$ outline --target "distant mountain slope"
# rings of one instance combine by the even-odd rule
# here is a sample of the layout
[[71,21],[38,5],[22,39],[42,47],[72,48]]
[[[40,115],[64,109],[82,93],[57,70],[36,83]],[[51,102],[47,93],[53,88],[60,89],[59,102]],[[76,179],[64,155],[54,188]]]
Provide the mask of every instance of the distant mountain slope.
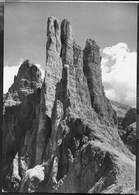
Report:
[[110,100],[111,104],[113,108],[116,112],[118,117],[123,117],[124,119],[125,115],[129,109],[130,109],[132,108],[128,105],[122,104],[114,100]]
[[134,154],[136,154],[136,108],[131,108],[130,106],[122,104],[113,100],[110,100],[112,106],[115,111],[116,111],[118,119],[118,124],[119,134],[124,143],[129,150]]
[[133,108],[129,109],[125,116],[125,118],[123,120],[123,126],[124,128],[130,125],[131,125],[131,124],[136,122],[136,108]]
[[136,154],[136,108],[132,108],[128,110],[124,118],[122,123],[123,131],[120,132],[120,135],[123,141],[129,150],[134,154]]

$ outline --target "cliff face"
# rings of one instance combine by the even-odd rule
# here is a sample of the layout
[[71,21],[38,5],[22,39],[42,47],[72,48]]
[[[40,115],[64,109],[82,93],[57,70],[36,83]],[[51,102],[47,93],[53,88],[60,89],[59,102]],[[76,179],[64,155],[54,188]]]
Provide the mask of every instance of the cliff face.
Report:
[[[32,93],[28,93],[22,100],[20,104],[16,104],[11,106],[6,105],[3,123],[3,188],[7,191],[30,192],[53,192],[64,193],[68,192],[113,193],[134,193],[135,189],[135,183],[134,179],[135,169],[135,157],[124,145],[119,136],[117,126],[117,116],[105,94],[102,86],[99,49],[96,43],[92,40],[88,40],[84,51],[73,41],[72,26],[68,20],[63,20],[61,24],[57,18],[49,17],[47,26],[46,63],[44,80],[41,87],[39,70],[35,72],[36,83],[35,87],[29,86]],[[18,86],[16,89],[18,95],[21,90]],[[17,86],[15,84],[19,76],[18,74],[13,86]],[[12,95],[13,91],[9,89],[9,95]],[[32,81],[31,76],[27,80]],[[24,68],[24,63],[20,69]]]

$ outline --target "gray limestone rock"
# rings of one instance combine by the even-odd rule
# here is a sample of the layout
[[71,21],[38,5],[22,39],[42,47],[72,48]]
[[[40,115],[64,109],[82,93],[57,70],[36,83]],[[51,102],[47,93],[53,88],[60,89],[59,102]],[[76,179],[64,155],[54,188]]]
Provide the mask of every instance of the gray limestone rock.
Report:
[[123,125],[122,123],[123,127],[124,128],[125,128],[131,124],[135,122],[136,122],[136,108],[133,108],[129,109],[125,115],[124,119],[123,120]]
[[123,129],[123,120],[128,110],[129,110],[132,108],[128,105],[122,104],[113,100],[110,100],[110,102],[112,106],[112,108],[116,111],[118,120],[118,129]]
[[41,88],[42,85],[41,72],[38,67],[33,64],[28,61],[30,60],[25,60],[27,61],[24,61],[22,65],[21,65],[17,74],[18,75],[14,77],[14,82],[10,88],[9,89],[7,94],[6,95],[6,100],[10,99],[16,101],[20,101],[22,102],[25,98],[25,97],[31,93],[32,93],[39,88]]
[[91,104],[94,109],[98,115],[101,121],[106,124],[115,127],[113,126],[117,126],[117,117],[116,113],[113,109],[110,102],[105,95],[104,88],[102,84],[102,80],[101,67],[100,68],[101,62],[100,49],[99,47],[94,40],[89,39],[86,41],[86,45],[84,51],[83,50],[84,73],[87,79],[88,86],[91,100]]

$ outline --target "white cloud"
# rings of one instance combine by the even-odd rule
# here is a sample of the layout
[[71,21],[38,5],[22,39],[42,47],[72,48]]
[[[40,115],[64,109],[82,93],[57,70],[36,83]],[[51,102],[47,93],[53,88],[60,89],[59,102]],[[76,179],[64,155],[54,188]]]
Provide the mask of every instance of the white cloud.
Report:
[[3,91],[5,93],[7,93],[10,86],[13,84],[14,80],[14,76],[17,75],[18,71],[18,70],[20,66],[23,62],[23,59],[21,58],[20,57],[19,62],[17,66],[13,66],[9,67],[7,63],[5,67],[4,65],[4,69],[3,82],[3,86],[4,84]]
[[[7,93],[10,86],[13,84],[14,80],[14,76],[17,75],[18,71],[18,70],[20,66],[23,62],[24,61],[21,57],[19,60],[19,62],[17,66],[11,66],[11,67],[6,64],[6,66],[4,68],[3,84],[4,85],[3,90],[4,93]],[[42,74],[42,78],[44,78],[44,69],[42,69],[40,64],[34,64],[41,70]]]
[[137,56],[136,52],[130,52],[130,51],[126,43],[119,43],[111,47],[107,47],[103,49],[102,54],[102,63],[101,61],[102,67],[102,78],[105,90],[106,95],[109,99],[113,99],[125,104],[130,104],[128,105],[135,106],[136,104],[136,84],[137,64]]

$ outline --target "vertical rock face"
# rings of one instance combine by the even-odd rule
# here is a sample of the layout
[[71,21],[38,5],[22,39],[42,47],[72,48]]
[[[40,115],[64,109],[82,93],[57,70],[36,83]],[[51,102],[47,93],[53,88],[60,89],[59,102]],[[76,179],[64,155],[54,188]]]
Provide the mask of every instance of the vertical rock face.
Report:
[[117,120],[116,113],[113,109],[108,99],[106,98],[103,85],[102,86],[102,81],[101,66],[100,68],[101,62],[100,49],[98,45],[97,45],[95,41],[89,39],[86,41],[86,45],[85,48],[83,52],[84,54],[83,58],[84,62],[84,73],[87,78],[87,81],[91,99],[91,102],[92,106],[98,115],[101,121],[103,121],[103,123],[109,124],[113,126],[116,126],[117,124]]
[[61,40],[60,36],[61,34],[60,21],[54,17],[50,17],[48,20],[47,30],[46,59],[46,65],[44,83],[43,81],[41,96],[40,108],[40,112],[38,128],[37,134],[36,155],[36,164],[38,164],[42,163],[43,159],[43,155],[45,155],[45,149],[47,140],[50,135],[52,130],[51,125],[51,117],[56,97],[56,88],[62,77],[62,70],[63,66],[62,64],[62,60],[60,56],[61,48]]
[[47,47],[46,54],[46,62],[45,77],[42,89],[42,99],[43,97],[45,102],[41,102],[46,104],[42,105],[46,107],[46,114],[50,117],[51,117],[53,105],[55,100],[56,86],[61,79],[62,75],[62,70],[63,66],[62,65],[62,61],[60,56],[61,48],[61,43],[60,34],[61,36],[60,22],[59,20],[53,17],[51,17],[48,19],[47,36],[47,40],[46,49]]
[[73,62],[73,40],[72,27],[69,21],[65,19],[64,19],[61,24],[61,35],[62,49],[61,53],[63,62],[65,64],[72,64]]
[[[32,93],[27,95],[21,104],[6,108],[4,116],[3,131],[4,135],[3,144],[10,142],[12,144],[6,144],[3,149],[3,188],[8,191],[31,192],[52,192],[65,193],[69,192],[84,193],[105,193],[109,192],[114,193],[124,193],[128,185],[128,192],[134,192],[134,156],[124,145],[120,138],[116,128],[117,120],[115,113],[111,107],[104,93],[101,78],[100,59],[99,49],[94,41],[88,40],[84,52],[73,40],[73,36],[71,24],[68,20],[63,20],[61,24],[59,20],[54,17],[49,17],[47,26],[46,63],[44,80],[40,91],[39,88]],[[17,185],[12,181],[13,175],[16,181],[18,177]],[[11,162],[15,165],[11,166]]]
[[5,179],[3,185],[8,185],[9,186],[11,191],[15,191],[15,187],[14,189],[13,184],[10,179],[14,177],[11,175],[13,167],[11,165],[14,160],[15,155],[18,153],[18,159],[20,163],[18,163],[19,169],[18,168],[19,173],[18,174],[20,177],[24,175],[22,172],[26,171],[28,168],[34,166],[34,154],[35,156],[34,146],[36,142],[36,134],[37,124],[39,112],[40,95],[40,91],[39,89],[33,93],[29,94],[24,100],[22,103],[14,105],[10,105],[5,107],[5,112],[3,118],[3,127],[2,152],[2,156],[3,176]]

